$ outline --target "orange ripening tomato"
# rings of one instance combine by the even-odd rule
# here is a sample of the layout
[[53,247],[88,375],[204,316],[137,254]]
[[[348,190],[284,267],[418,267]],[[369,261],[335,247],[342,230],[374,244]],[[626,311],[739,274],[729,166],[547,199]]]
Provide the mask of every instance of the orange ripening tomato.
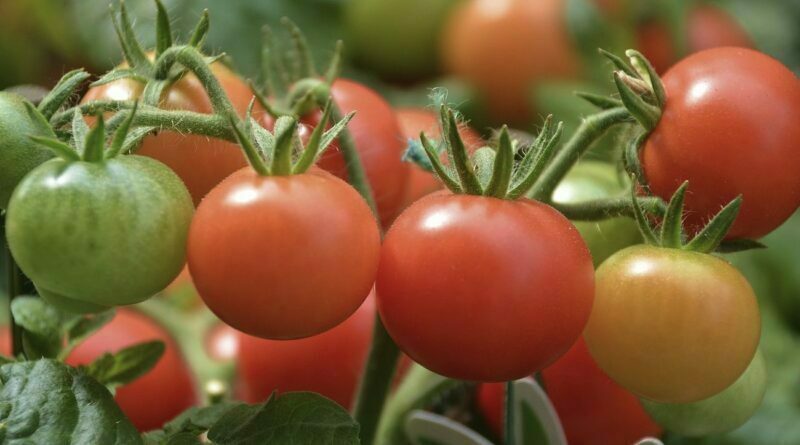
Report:
[[447,71],[475,86],[486,105],[493,120],[499,122],[528,124],[533,115],[531,105],[534,89],[538,82],[556,79],[575,78],[579,73],[579,56],[570,40],[565,15],[565,0],[471,0],[459,6],[452,14],[446,25],[442,41],[443,62]]
[[[195,206],[217,184],[233,172],[247,165],[246,159],[240,147],[234,143],[198,135],[184,135],[169,131],[162,131],[157,134],[146,137],[136,153],[159,160],[172,169],[184,182],[192,197]],[[193,74],[189,73],[167,89],[163,94],[161,107],[173,110],[183,110],[204,113],[212,113],[212,108],[209,99],[201,83]],[[219,62],[215,62],[210,66],[229,98],[234,108],[243,117],[253,96],[248,85],[232,71]],[[112,100],[121,101],[138,99],[142,93],[144,85],[132,79],[122,79],[107,84],[91,88],[83,98],[82,103],[94,100]],[[254,111],[254,115],[264,113]]]
[[131,309],[118,309],[113,320],[76,347],[65,361],[72,366],[89,364],[106,352],[116,352],[124,348],[147,341],[160,340],[166,344],[165,352],[158,362],[149,372],[116,390],[115,399],[125,414],[141,432],[156,429],[196,403],[197,398],[193,374],[182,356],[178,346],[166,331],[153,320]]

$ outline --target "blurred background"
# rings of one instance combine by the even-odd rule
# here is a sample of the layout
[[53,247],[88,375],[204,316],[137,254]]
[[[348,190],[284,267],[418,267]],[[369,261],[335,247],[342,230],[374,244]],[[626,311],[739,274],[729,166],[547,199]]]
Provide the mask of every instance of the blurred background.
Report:
[[[187,37],[203,9],[210,11],[211,29],[205,46],[209,53],[226,52],[233,67],[246,78],[259,78],[262,26],[281,28],[280,19],[287,16],[305,32],[319,67],[328,62],[337,39],[345,41],[345,77],[355,78],[375,88],[395,106],[426,106],[432,86],[446,86],[450,101],[458,105],[476,129],[486,134],[499,123],[509,123],[523,130],[532,130],[548,112],[565,121],[568,133],[592,109],[573,96],[575,89],[605,94],[611,91],[610,68],[596,50],[598,46],[618,52],[626,48],[639,48],[662,73],[683,54],[713,46],[751,46],[776,58],[800,74],[800,0],[726,0],[703,2],[672,0],[162,0],[171,15],[174,34]],[[742,428],[725,436],[691,440],[667,436],[667,443],[694,444],[800,444],[800,214],[764,240],[769,249],[727,255],[749,277],[763,306],[762,349],[768,359],[769,387],[765,402],[757,415]],[[96,0],[0,0],[0,90],[25,83],[49,87],[66,71],[80,66],[98,75],[121,62],[121,53],[109,17],[108,2]],[[151,0],[126,0],[140,40],[152,46],[155,10]],[[609,150],[595,149],[593,156],[613,156],[614,135],[609,136]]]

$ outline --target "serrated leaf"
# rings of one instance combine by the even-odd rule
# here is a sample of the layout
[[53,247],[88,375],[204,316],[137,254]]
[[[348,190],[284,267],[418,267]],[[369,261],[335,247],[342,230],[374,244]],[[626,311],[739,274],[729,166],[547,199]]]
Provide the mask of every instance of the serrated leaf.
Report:
[[3,443],[60,444],[84,444],[133,445],[143,443],[137,431],[121,411],[106,388],[82,372],[53,360],[44,359],[3,365],[0,369],[0,407],[0,424],[4,425],[0,433]]
[[240,405],[228,411],[208,432],[208,439],[218,445],[236,445],[269,443],[271,445],[311,444],[320,445],[359,445],[359,426],[342,407],[318,394],[307,392],[295,392],[273,397],[261,404],[252,406]]
[[474,431],[462,424],[440,415],[420,410],[414,410],[407,416],[405,430],[412,444],[417,445],[492,445],[492,443]]
[[11,311],[15,321],[23,330],[23,345],[26,356],[30,359],[36,359],[44,357],[52,358],[57,356],[61,348],[60,326],[61,322],[61,316],[57,310],[39,298],[30,296],[21,296],[14,299],[11,305]]
[[127,383],[148,372],[156,364],[163,354],[165,349],[164,343],[160,341],[152,341],[125,348],[114,354],[105,353],[85,368],[87,373],[106,386],[113,387]]

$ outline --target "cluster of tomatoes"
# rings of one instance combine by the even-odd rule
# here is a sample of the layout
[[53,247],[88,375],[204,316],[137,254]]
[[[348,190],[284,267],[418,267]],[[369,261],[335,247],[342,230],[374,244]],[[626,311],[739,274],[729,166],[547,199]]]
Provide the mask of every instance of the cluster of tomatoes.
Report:
[[[800,85],[795,75],[775,60],[753,50],[729,47],[700,51],[680,61],[640,94],[659,115],[637,154],[647,183],[632,185],[611,164],[583,161],[570,168],[552,194],[540,201],[524,197],[537,178],[524,178],[525,161],[538,162],[533,148],[550,134],[544,132],[525,152],[503,130],[493,148],[451,112],[412,108],[393,109],[377,92],[357,82],[340,78],[328,85],[333,107],[351,121],[313,165],[300,167],[304,151],[325,139],[329,113],[320,107],[287,120],[251,104],[253,93],[247,83],[218,61],[208,66],[238,116],[261,126],[256,131],[232,124],[238,143],[164,130],[144,137],[136,154],[121,154],[134,113],[111,135],[104,130],[116,116],[74,116],[69,142],[60,142],[44,117],[18,96],[0,92],[0,142],[9,149],[0,168],[0,204],[6,211],[6,235],[13,257],[46,301],[67,312],[94,312],[143,301],[166,288],[186,265],[199,297],[226,324],[211,335],[212,356],[227,358],[220,345],[229,340],[238,346],[239,396],[252,401],[264,400],[274,390],[315,390],[349,407],[369,348],[376,310],[391,337],[411,360],[441,375],[483,383],[477,392],[480,409],[499,433],[502,390],[496,383],[540,373],[572,443],[628,442],[661,430],[645,412],[668,429],[695,436],[725,431],[742,424],[760,404],[766,377],[759,347],[760,321],[755,294],[737,269],[710,253],[718,244],[707,240],[717,212],[739,197],[742,203],[726,237],[730,241],[762,238],[800,207]],[[579,62],[561,57],[566,31],[539,17],[560,12],[555,2],[475,0],[449,11],[443,54],[452,71],[479,86],[492,113],[500,118],[529,115],[524,90],[536,79],[576,72]],[[192,376],[169,333],[127,307],[103,330],[72,353],[70,363],[86,363],[104,350],[155,337],[167,341],[167,354],[151,373],[116,392],[117,400],[139,429],[154,429],[198,400]],[[617,197],[633,186],[670,202],[679,224],[663,223],[657,238],[650,218],[613,217],[599,222],[571,222],[551,205]],[[200,77],[188,73],[161,93],[160,109],[216,112]],[[128,101],[141,98],[146,88],[137,80],[121,79],[90,88],[81,103]],[[503,65],[505,45],[490,39],[507,39],[513,45],[542,44],[538,57],[518,64],[509,79],[485,68]],[[725,17],[706,6],[691,12],[688,43],[692,51],[717,45],[694,20],[725,23]],[[375,210],[348,182],[353,168],[343,146],[347,137],[355,147],[375,203]],[[409,139],[420,139],[438,177],[402,160]],[[668,64],[674,51],[652,42],[656,70]],[[364,48],[355,48],[379,66],[406,76],[406,72]],[[406,71],[410,77],[429,70],[430,55],[421,55]],[[377,2],[353,2],[352,18],[357,20]],[[155,407],[138,396],[150,393],[170,402]],[[447,156],[433,151],[431,139],[447,147]],[[659,39],[659,30],[641,34],[643,39]]]

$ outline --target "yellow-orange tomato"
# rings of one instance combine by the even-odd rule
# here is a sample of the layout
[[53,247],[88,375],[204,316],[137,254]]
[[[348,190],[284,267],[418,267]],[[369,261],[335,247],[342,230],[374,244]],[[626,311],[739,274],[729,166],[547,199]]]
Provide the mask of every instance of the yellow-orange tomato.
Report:
[[[238,145],[221,140],[195,135],[184,135],[169,131],[163,131],[155,135],[146,137],[136,154],[154,158],[162,162],[172,169],[183,181],[189,190],[195,205],[217,184],[230,174],[246,165],[246,159]],[[187,74],[164,92],[160,106],[166,109],[192,111],[202,113],[211,113],[212,109],[210,101],[200,81],[192,74]],[[221,84],[237,112],[243,116],[253,95],[248,85],[233,72],[221,63],[213,63],[210,68]],[[84,97],[82,103],[93,100],[133,100],[139,98],[143,90],[143,84],[131,79],[123,79],[90,89]]]
[[472,0],[461,5],[450,17],[443,36],[443,63],[449,72],[468,81],[478,89],[489,110],[492,118],[500,122],[528,123],[532,112],[530,105],[533,89],[537,83],[545,80],[576,77],[579,70],[578,55],[570,41],[565,16],[565,2],[561,0]]
[[597,270],[595,302],[584,335],[591,354],[604,371],[619,384],[642,397],[661,402],[686,403],[703,399],[718,393],[736,381],[753,359],[760,336],[760,319],[756,299],[748,282],[733,266],[721,259],[708,254],[640,245],[622,250],[605,261]]

